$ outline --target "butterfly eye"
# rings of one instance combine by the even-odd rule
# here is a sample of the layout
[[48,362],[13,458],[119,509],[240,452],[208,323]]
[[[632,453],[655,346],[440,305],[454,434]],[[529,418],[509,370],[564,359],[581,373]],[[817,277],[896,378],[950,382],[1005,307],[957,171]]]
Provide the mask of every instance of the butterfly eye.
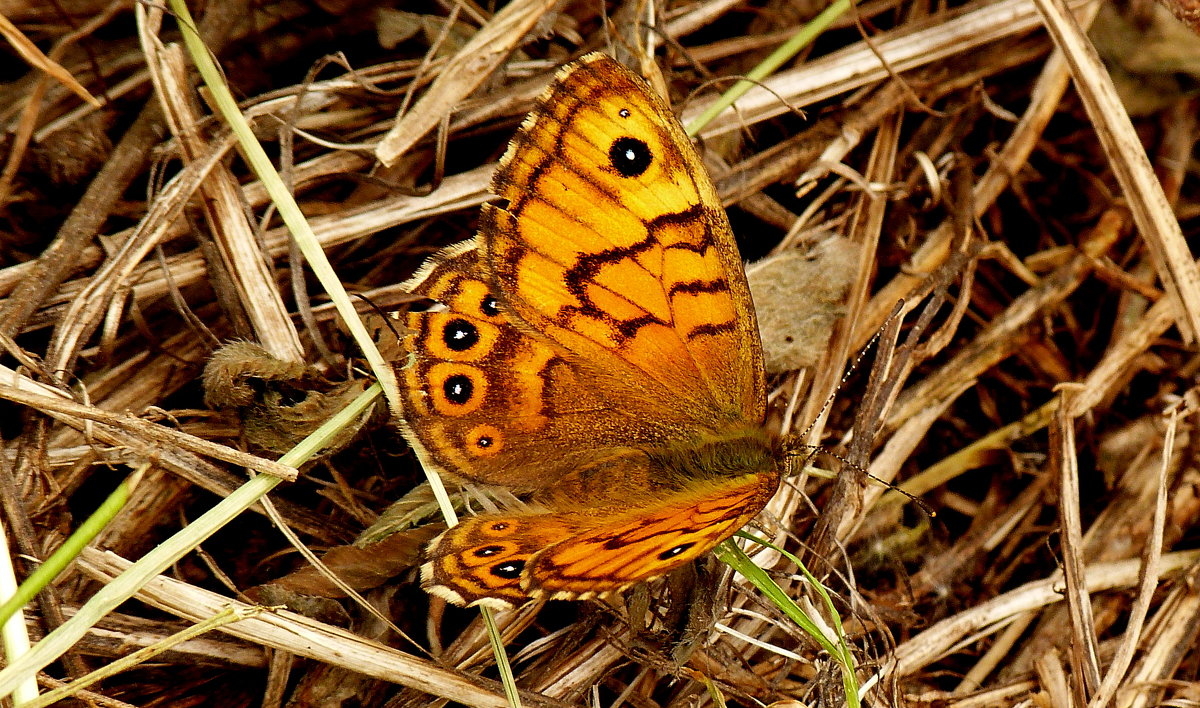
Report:
[[498,301],[493,296],[487,295],[480,304],[480,310],[485,316],[492,317],[498,315],[500,311],[498,305]]
[[475,557],[484,558],[498,554],[504,550],[504,546],[492,545],[477,549],[474,552]]
[[492,568],[492,573],[495,575],[505,579],[515,579],[519,578],[525,566],[525,561],[509,561],[497,565]]
[[468,376],[460,374],[448,377],[443,384],[443,393],[448,401],[458,405],[462,405],[470,401],[474,391],[474,384]]
[[463,352],[475,346],[479,341],[479,331],[472,323],[460,318],[455,318],[445,325],[442,335],[443,341],[448,348],[457,352]]
[[487,424],[481,424],[471,429],[466,435],[466,441],[473,448],[472,452],[478,456],[491,456],[497,454],[505,446],[502,432],[494,426]]
[[659,554],[658,558],[665,561],[681,554],[692,547],[695,543],[687,543],[679,545]]
[[[473,365],[451,362],[436,362],[423,376],[426,397],[434,412],[457,418],[471,414],[488,402],[488,380],[483,371]],[[443,345],[442,336],[437,336],[433,339],[439,346]]]
[[612,167],[625,177],[636,177],[644,173],[653,160],[653,156],[648,145],[644,141],[630,137],[622,137],[613,142],[609,151],[609,156]]
[[631,111],[627,108],[623,108],[618,111],[618,115],[623,118],[629,118],[631,115]]

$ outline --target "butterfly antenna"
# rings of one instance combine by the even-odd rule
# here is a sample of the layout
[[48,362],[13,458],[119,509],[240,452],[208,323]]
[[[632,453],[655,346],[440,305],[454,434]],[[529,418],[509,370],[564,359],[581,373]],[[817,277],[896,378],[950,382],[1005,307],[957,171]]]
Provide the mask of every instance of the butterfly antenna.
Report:
[[836,396],[847,382],[850,376],[856,371],[871,348],[877,345],[884,333],[892,331],[904,310],[904,300],[899,300],[884,322],[850,363],[834,390],[825,401],[814,420],[801,434],[787,437],[783,443],[784,458],[794,458],[803,455],[802,469],[811,458],[820,452],[824,452],[878,484],[888,488],[908,498],[916,504],[931,518],[936,516],[936,512],[924,502],[905,490],[872,474],[860,464],[846,456],[818,445],[800,442],[806,439],[818,420],[827,412]]
[[386,312],[373,300],[364,293],[352,292],[351,296],[360,300],[366,304],[367,308],[375,313],[384,323],[398,339],[402,338],[401,333],[396,329],[393,319],[390,315],[390,312]]
[[[359,299],[366,304],[364,311],[372,312],[378,319],[391,333],[395,338],[396,342],[403,340],[406,335],[408,328],[400,324],[393,315],[399,312],[410,310],[413,304],[430,299],[423,296],[405,295],[409,299],[404,299],[398,302],[390,309],[386,310],[366,295],[362,293],[355,292],[350,295]],[[381,334],[382,330],[378,329],[371,335],[378,345],[382,343]],[[409,363],[411,363],[411,353],[409,353]]]
[[872,474],[866,469],[838,452],[819,446],[800,442],[796,439],[784,440],[783,447],[784,458],[792,458],[806,455],[801,467],[806,466],[809,459],[822,452],[836,459],[847,466],[854,469],[881,486],[885,487],[906,497],[917,505],[931,518],[936,517],[936,511],[915,495],[896,485]]
[[[857,354],[843,374],[837,385],[827,398],[818,412],[805,430],[795,437],[801,439],[807,438],[815,426],[817,421],[823,417],[852,374],[856,371],[870,349],[877,344],[883,332],[887,331],[896,319],[902,316],[905,301],[901,298],[896,304],[884,322]],[[813,447],[820,451],[819,446],[803,444],[803,446]],[[792,455],[787,450],[787,445],[785,445],[785,454]]]

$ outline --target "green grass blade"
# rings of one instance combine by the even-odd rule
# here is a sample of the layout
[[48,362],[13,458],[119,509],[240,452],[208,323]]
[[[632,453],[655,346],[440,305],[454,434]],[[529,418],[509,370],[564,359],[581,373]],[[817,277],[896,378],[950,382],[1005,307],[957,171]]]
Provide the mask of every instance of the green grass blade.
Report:
[[16,612],[28,603],[60,574],[116,515],[128,500],[130,492],[140,478],[149,468],[149,463],[143,463],[117,487],[93,513],[68,537],[64,543],[30,574],[13,595],[0,606],[0,624],[4,623]]
[[757,66],[746,74],[746,78],[737,82],[704,112],[685,127],[686,133],[690,136],[695,136],[712,120],[723,111],[728,108],[758,82],[769,76],[827,29],[837,18],[851,7],[851,0],[837,0],[815,17],[790,39],[774,51]]
[[841,668],[847,703],[852,708],[857,708],[860,704],[858,695],[859,691],[853,655],[845,639],[844,629],[831,597],[825,587],[814,577],[794,555],[748,533],[740,532],[741,536],[779,552],[796,564],[811,586],[821,596],[834,625],[833,629],[838,641],[831,640],[820,625],[812,619],[791,598],[764,570],[760,568],[730,539],[717,546],[714,552],[720,560],[728,564],[744,576],[803,631],[811,636],[818,645],[839,663]]

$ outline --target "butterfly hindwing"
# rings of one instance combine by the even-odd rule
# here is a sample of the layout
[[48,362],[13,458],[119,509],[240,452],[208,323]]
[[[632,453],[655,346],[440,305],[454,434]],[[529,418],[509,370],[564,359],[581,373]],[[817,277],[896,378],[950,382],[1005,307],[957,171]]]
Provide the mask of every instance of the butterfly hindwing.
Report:
[[558,599],[585,599],[624,589],[636,583],[660,577],[700,557],[755,517],[776,491],[779,475],[756,473],[712,483],[699,484],[641,505],[626,507],[607,506],[571,512],[513,514],[484,514],[467,519],[431,543],[422,570],[423,587],[458,605],[484,604],[495,607],[517,606],[533,598]]
[[547,545],[576,532],[577,528],[565,514],[486,514],[467,519],[432,541],[427,550],[427,562],[421,567],[422,586],[432,593],[454,604],[466,606],[480,604],[498,608],[517,606],[529,600],[529,595],[520,585],[529,558]]
[[632,584],[662,576],[698,558],[734,533],[757,515],[772,497],[778,487],[779,475],[770,473],[755,473],[714,483],[699,484],[642,506],[619,513],[615,510],[601,510],[591,516],[595,523],[535,554],[527,563],[521,585],[530,596],[554,599],[577,599],[627,588]]

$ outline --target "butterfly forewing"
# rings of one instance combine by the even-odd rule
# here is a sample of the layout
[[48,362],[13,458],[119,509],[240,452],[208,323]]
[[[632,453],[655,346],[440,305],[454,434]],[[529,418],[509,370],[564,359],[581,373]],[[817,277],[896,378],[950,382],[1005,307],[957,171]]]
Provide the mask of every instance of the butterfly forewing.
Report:
[[610,58],[595,53],[568,68],[556,78],[511,145],[494,180],[494,190],[509,203],[488,213],[479,237],[487,267],[516,317],[578,356],[579,365],[620,372],[619,376],[599,376],[603,397],[697,425],[715,416],[761,420],[765,405],[759,340],[749,291],[726,216],[702,164],[669,109],[636,76]]

